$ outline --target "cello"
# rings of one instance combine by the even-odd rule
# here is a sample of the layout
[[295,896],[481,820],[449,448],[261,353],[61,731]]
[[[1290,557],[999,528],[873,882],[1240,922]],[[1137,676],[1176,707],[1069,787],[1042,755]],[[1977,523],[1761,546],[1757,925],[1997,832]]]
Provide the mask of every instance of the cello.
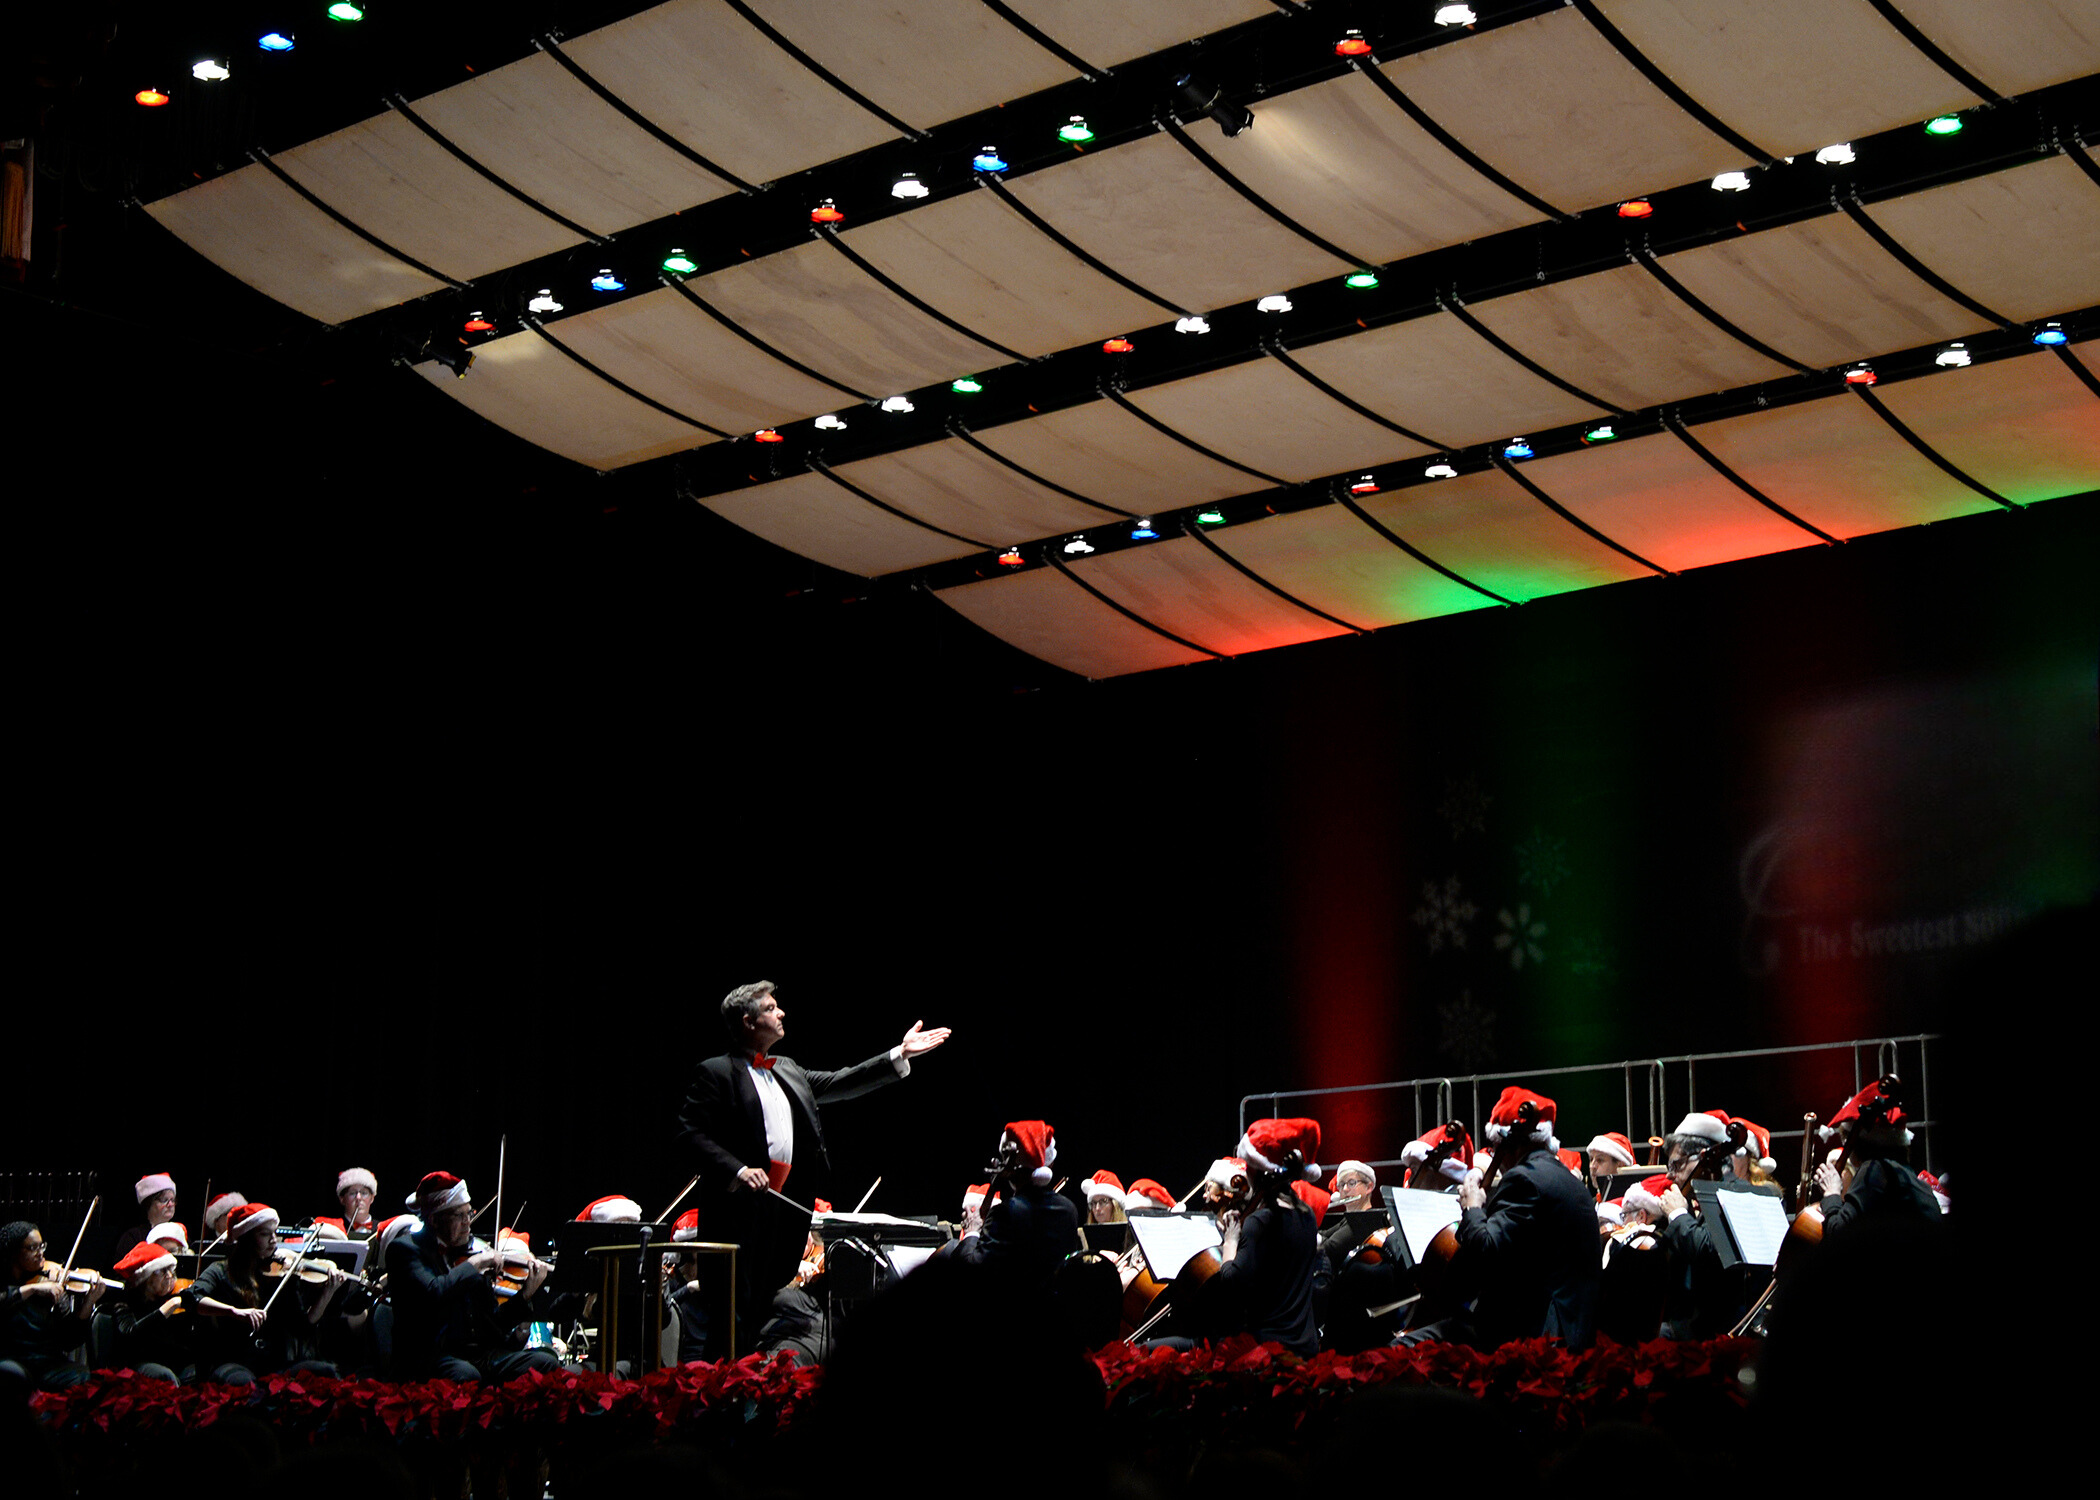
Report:
[[[1175,1294],[1176,1287],[1197,1287],[1209,1282],[1224,1266],[1219,1250],[1206,1248],[1190,1257],[1171,1282],[1155,1277],[1136,1242],[1115,1261],[1124,1280],[1121,1314],[1122,1342],[1136,1344],[1171,1312],[1177,1301],[1194,1293]],[[1233,1210],[1245,1212],[1252,1198],[1252,1183],[1246,1172],[1234,1172],[1221,1190],[1207,1177],[1180,1200],[1185,1204],[1200,1192],[1205,1194],[1205,1205],[1214,1215]]]
[[[1454,1226],[1448,1225],[1439,1230],[1418,1262],[1418,1282],[1423,1292],[1421,1308],[1446,1307],[1463,1301],[1459,1243]],[[1536,1102],[1527,1099],[1518,1104],[1516,1118],[1497,1146],[1481,1182],[1484,1189],[1491,1191],[1503,1174],[1529,1153],[1534,1143],[1531,1136],[1540,1119]]]

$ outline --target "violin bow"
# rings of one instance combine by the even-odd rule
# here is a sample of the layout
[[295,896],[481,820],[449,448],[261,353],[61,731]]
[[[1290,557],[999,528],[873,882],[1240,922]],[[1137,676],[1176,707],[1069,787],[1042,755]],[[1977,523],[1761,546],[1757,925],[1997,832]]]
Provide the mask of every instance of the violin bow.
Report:
[[667,1222],[670,1216],[684,1201],[701,1179],[696,1172],[680,1192],[658,1216],[656,1222]]
[[883,1179],[879,1174],[856,1205],[852,1212],[859,1214]]
[[71,1276],[84,1235],[99,1205],[100,1197],[99,1192],[91,1200],[64,1264],[61,1284]]

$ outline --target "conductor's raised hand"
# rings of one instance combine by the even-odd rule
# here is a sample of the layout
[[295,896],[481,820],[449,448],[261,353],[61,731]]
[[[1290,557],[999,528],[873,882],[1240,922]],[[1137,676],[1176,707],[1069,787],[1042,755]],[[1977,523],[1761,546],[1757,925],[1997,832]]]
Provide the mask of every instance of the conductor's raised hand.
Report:
[[928,1031],[923,1029],[923,1021],[915,1021],[913,1025],[905,1034],[902,1041],[903,1056],[908,1059],[927,1053],[941,1046],[949,1039],[951,1032],[949,1028],[941,1027]]

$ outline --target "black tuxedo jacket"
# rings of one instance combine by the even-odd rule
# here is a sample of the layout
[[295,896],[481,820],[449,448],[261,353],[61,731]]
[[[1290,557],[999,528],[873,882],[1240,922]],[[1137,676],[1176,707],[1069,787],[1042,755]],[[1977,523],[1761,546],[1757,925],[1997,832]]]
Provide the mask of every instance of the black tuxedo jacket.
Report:
[[[701,1174],[702,1217],[732,1188],[735,1175],[744,1167],[766,1168],[769,1160],[763,1114],[744,1054],[708,1058],[697,1067],[679,1116],[678,1141],[695,1156]],[[773,1072],[788,1098],[794,1133],[794,1181],[802,1190],[795,1195],[804,1201],[828,1187],[830,1162],[818,1106],[863,1095],[901,1077],[887,1052],[849,1068],[835,1071],[807,1070],[789,1058],[776,1056]]]
[[1582,1349],[1591,1342],[1601,1269],[1594,1205],[1587,1190],[1550,1150],[1541,1147],[1503,1174],[1481,1208],[1466,1209],[1455,1229],[1461,1250],[1459,1265],[1479,1292],[1473,1323],[1483,1346],[1542,1335],[1562,1337],[1571,1349]]

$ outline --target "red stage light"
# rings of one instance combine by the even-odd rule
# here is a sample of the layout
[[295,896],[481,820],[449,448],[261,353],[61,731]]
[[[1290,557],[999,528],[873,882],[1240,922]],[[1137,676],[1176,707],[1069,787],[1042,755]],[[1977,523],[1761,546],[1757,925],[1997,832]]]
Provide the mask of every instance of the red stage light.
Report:
[[1844,381],[1849,385],[1872,386],[1878,379],[1872,368],[1863,364],[1847,369],[1844,374]]
[[1351,494],[1355,495],[1376,494],[1379,490],[1379,486],[1376,481],[1367,476],[1351,484],[1350,489]]
[[1023,565],[1024,559],[1018,548],[1011,548],[999,555],[997,560],[1002,566],[1015,567]]
[[1337,56],[1348,57],[1366,56],[1373,51],[1373,46],[1360,31],[1350,30],[1335,44],[1334,51]]
[[136,104],[147,107],[159,107],[170,103],[170,96],[162,91],[151,87],[138,91],[134,96]]
[[1651,216],[1654,212],[1652,203],[1645,198],[1625,201],[1619,204],[1617,211],[1619,217],[1631,219],[1641,219]]
[[832,199],[826,199],[811,211],[810,217],[812,222],[818,224],[831,224],[843,222],[845,216]]
[[495,327],[493,323],[477,312],[471,316],[463,325],[465,331],[469,333],[481,333],[493,331]]
[[754,434],[755,441],[762,443],[777,443],[785,441],[783,436],[773,429],[768,428],[757,430]]
[[1135,346],[1129,339],[1118,336],[1105,341],[1102,347],[1105,353],[1118,354],[1133,352]]

